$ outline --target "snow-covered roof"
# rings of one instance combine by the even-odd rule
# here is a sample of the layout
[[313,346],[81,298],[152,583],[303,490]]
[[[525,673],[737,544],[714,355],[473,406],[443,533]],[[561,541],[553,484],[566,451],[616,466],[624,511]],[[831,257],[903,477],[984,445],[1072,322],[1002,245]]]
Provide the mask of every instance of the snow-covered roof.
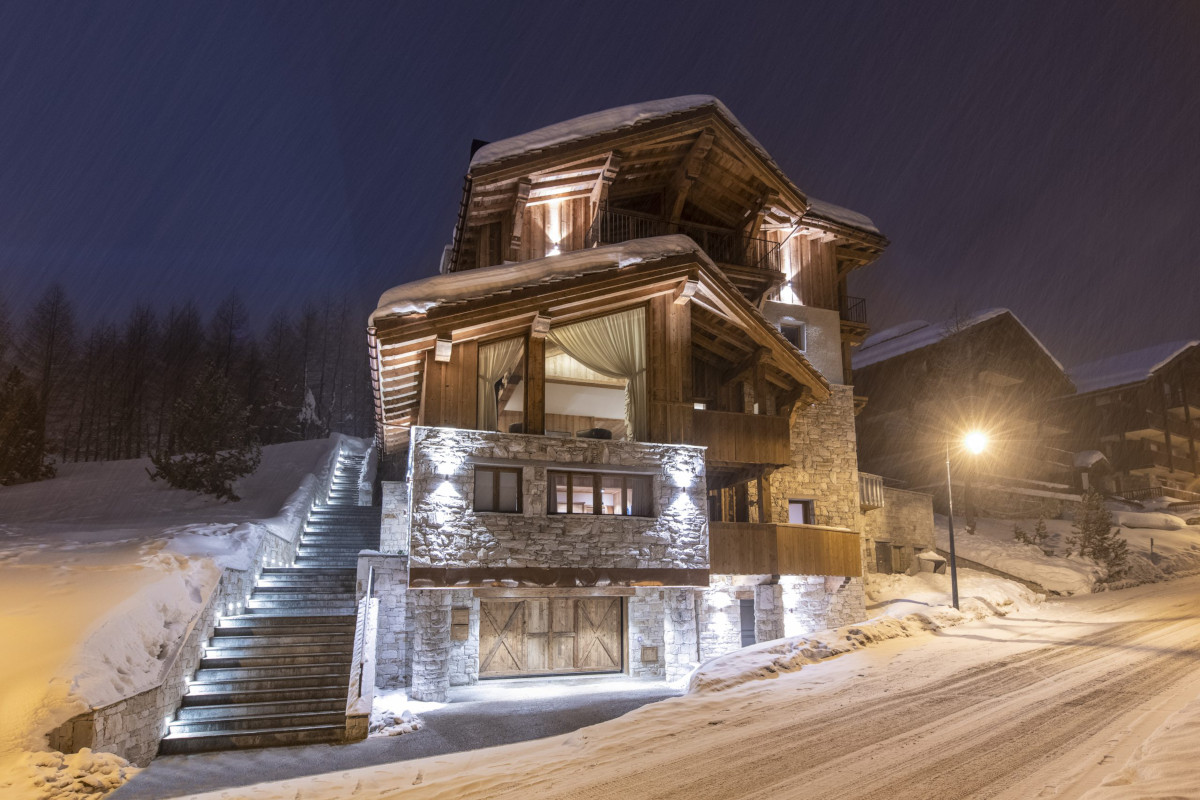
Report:
[[736,118],[720,100],[710,95],[686,95],[621,106],[592,113],[557,123],[483,146],[472,157],[470,165],[471,170],[508,159],[597,135],[632,127],[639,124],[711,105],[747,140],[772,167],[782,173],[764,148]]
[[1055,365],[1059,370],[1063,370],[1063,366],[1029,329],[1007,308],[994,308],[975,312],[961,319],[953,319],[938,323],[931,323],[921,320],[910,321],[878,332],[868,337],[854,354],[852,362],[853,368],[858,369],[882,362],[898,356],[924,348],[942,341],[957,331],[962,331],[998,317],[1006,315],[1012,318]]
[[1162,343],[1134,351],[1114,355],[1077,366],[1070,370],[1070,375],[1080,394],[1121,386],[1146,380],[1186,349],[1200,345],[1200,341],[1192,340]]
[[369,325],[381,316],[423,313],[440,304],[484,297],[533,285],[551,282],[683,254],[691,255],[709,266],[714,266],[697,243],[685,235],[676,234],[629,241],[612,245],[570,252],[523,262],[499,265],[436,276],[403,284],[384,292],[375,311],[371,314]]
[[1075,467],[1082,469],[1090,469],[1098,463],[1103,461],[1107,463],[1107,458],[1101,451],[1095,450],[1083,450],[1075,453],[1073,461]]
[[808,214],[846,226],[881,236],[882,234],[869,217],[851,210],[810,196]]

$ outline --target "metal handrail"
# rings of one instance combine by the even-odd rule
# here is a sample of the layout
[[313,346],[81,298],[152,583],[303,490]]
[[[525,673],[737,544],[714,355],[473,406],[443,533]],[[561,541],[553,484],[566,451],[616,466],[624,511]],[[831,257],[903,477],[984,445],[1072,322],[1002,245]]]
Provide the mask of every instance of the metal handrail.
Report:
[[866,303],[865,298],[849,296],[844,296],[839,299],[839,314],[842,320],[859,324],[867,324]]

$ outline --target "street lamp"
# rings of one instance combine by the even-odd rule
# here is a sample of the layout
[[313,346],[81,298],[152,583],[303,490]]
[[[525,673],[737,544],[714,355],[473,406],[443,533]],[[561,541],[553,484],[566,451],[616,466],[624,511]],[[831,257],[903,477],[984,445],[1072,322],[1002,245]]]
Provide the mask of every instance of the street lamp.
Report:
[[[946,449],[946,460],[949,540],[950,562],[953,607],[959,610],[959,600],[953,514],[952,484],[951,475],[950,444],[947,440]],[[986,434],[979,431],[971,431],[964,436],[962,444],[964,448],[973,454],[978,455],[986,449],[988,441]]]

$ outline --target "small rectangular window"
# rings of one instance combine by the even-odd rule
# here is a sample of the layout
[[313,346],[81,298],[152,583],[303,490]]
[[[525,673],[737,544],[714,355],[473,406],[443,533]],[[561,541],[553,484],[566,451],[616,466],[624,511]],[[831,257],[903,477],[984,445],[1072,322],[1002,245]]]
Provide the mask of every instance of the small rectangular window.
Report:
[[789,523],[794,524],[815,524],[814,515],[813,501],[806,499],[790,499],[788,502]]
[[521,511],[521,470],[517,468],[505,468],[477,466],[474,471],[474,511],[517,513]]
[[652,516],[652,504],[651,499],[652,483],[651,476],[549,471],[548,514],[586,514]]
[[780,330],[784,337],[798,349],[803,352],[806,348],[806,330],[804,324],[800,323],[798,324],[780,324]]

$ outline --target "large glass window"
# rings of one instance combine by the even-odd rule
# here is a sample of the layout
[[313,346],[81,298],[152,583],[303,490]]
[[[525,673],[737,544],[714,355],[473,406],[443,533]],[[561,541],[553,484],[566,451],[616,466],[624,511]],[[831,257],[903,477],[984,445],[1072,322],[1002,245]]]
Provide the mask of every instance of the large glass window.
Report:
[[474,511],[483,511],[516,513],[521,511],[521,470],[517,468],[502,468],[477,466],[474,471]]
[[548,512],[552,514],[592,514],[638,516],[652,516],[652,478],[646,475],[602,474],[598,473],[551,471],[548,475],[550,485]]

